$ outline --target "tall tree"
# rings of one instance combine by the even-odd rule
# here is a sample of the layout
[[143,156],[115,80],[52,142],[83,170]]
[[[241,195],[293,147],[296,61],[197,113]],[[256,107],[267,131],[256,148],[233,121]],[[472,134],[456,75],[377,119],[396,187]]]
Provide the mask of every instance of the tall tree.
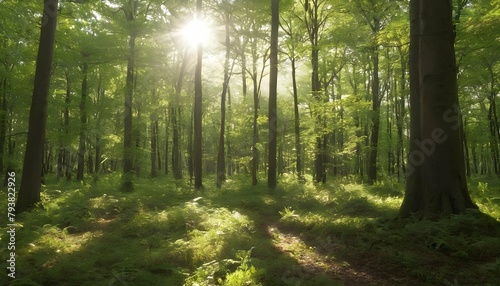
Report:
[[42,169],[42,162],[47,116],[47,102],[49,91],[56,30],[58,4],[58,0],[45,0],[44,5],[39,45],[36,66],[33,92],[29,118],[28,134],[22,174],[21,183],[18,199],[16,203],[16,212],[21,213],[40,201],[40,197]]
[[298,16],[303,22],[307,30],[308,37],[311,47],[311,84],[311,92],[317,106],[316,117],[316,129],[318,130],[316,136],[316,146],[314,164],[314,173],[315,181],[325,183],[327,174],[326,170],[327,158],[326,151],[327,135],[322,132],[325,123],[322,117],[322,113],[319,108],[326,100],[323,92],[321,89],[321,85],[319,73],[320,45],[321,41],[321,32],[331,15],[331,6],[327,0],[301,0],[300,2],[304,9],[304,16]]
[[133,185],[132,178],[134,170],[133,169],[133,148],[132,143],[133,139],[132,132],[132,123],[133,119],[132,110],[132,102],[134,90],[135,60],[135,46],[137,34],[136,28],[134,26],[134,22],[136,17],[138,1],[134,0],[130,0],[122,8],[126,19],[130,26],[130,29],[128,37],[128,53],[127,72],[125,90],[124,119],[124,136],[123,177],[121,190],[125,192],[133,191]]
[[226,110],[226,96],[228,92],[230,75],[229,67],[231,46],[230,48],[231,43],[230,38],[230,27],[231,15],[229,11],[224,11],[225,27],[225,45],[226,51],[224,65],[224,75],[222,91],[221,98],[221,120],[219,136],[219,140],[217,160],[217,174],[216,183],[217,187],[221,187],[222,183],[226,180],[225,138]]
[[302,153],[300,127],[300,120],[298,96],[297,75],[297,65],[296,63],[298,58],[297,54],[297,50],[302,38],[300,34],[296,32],[296,30],[294,27],[294,22],[291,16],[286,19],[281,18],[280,25],[282,30],[286,33],[287,37],[286,45],[288,50],[287,55],[291,63],[291,68],[292,90],[294,110],[294,122],[295,144],[296,170],[297,176],[299,180],[303,179],[302,169],[303,162],[301,154]]
[[463,146],[460,134],[460,124],[454,43],[454,37],[451,1],[410,0],[410,101],[411,107],[410,152],[408,156],[408,176],[405,197],[399,212],[402,217],[406,217],[413,213],[421,213],[425,216],[430,216],[463,212],[468,208],[477,208],[470,198],[466,182]]
[[[83,180],[84,174],[85,144],[86,146],[87,136],[86,128],[87,122],[87,113],[86,106],[88,87],[88,63],[84,62],[81,67],[83,76],[81,87],[80,115],[80,122],[81,124],[79,138],[78,158],[77,171],[77,180],[79,181]],[[86,62],[86,57],[84,57],[84,58]]]
[[[194,112],[194,148],[193,152],[194,156],[193,161],[195,182],[194,186],[197,191],[203,188],[202,181],[202,69],[203,47],[203,43],[200,41],[197,46],[197,60],[195,70],[195,89]],[[201,19],[202,5],[202,0],[197,0],[196,11],[196,15],[197,19]]]
[[277,102],[278,66],[278,39],[279,17],[279,0],[271,0],[271,13],[272,17],[271,26],[271,35],[270,58],[270,69],[269,92],[269,109],[268,113],[269,127],[269,143],[268,166],[268,187],[272,190],[277,186],[277,161],[276,157],[277,147]]

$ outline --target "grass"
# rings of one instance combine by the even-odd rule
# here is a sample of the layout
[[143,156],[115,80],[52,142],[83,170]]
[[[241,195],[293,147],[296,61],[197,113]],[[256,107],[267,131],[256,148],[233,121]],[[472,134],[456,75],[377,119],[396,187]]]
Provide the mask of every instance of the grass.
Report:
[[[341,179],[325,185],[316,185],[308,181],[301,183],[286,175],[282,177],[278,188],[271,195],[264,183],[252,187],[247,177],[230,178],[220,190],[210,180],[205,182],[205,193],[195,192],[186,183],[166,178],[136,180],[133,193],[120,193],[120,176],[110,175],[96,182],[71,183],[48,180],[42,195],[43,207],[16,217],[16,280],[3,276],[0,280],[1,285],[327,285],[500,285],[500,201],[499,196],[500,180],[493,178],[475,178],[469,181],[471,194],[483,213],[475,212],[452,216],[436,221],[396,218],[403,193],[403,186],[391,180],[384,180],[372,186],[359,185],[354,179]],[[5,244],[8,238],[4,227],[0,241]],[[7,248],[2,247],[3,258],[8,256]],[[1,200],[7,201],[6,195],[2,194]]]

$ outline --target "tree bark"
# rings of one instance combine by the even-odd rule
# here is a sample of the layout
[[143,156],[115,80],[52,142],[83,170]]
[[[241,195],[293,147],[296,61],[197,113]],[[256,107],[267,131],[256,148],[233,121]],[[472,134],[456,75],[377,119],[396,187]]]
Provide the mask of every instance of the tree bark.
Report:
[[26,150],[23,163],[23,168],[20,188],[18,198],[16,204],[16,212],[20,213],[25,211],[40,201],[40,195],[42,175],[42,160],[46,126],[47,114],[47,99],[48,99],[56,29],[57,18],[58,0],[45,0],[43,14],[40,37],[35,73],[34,86],[30,111],[28,132]]
[[421,216],[431,217],[445,214],[462,213],[468,208],[477,208],[470,198],[466,182],[463,146],[460,134],[460,125],[454,44],[451,3],[446,1],[418,0],[411,0],[410,5],[411,13],[410,64],[410,98],[411,110],[410,151],[408,158],[408,173],[407,186],[404,200],[400,210],[400,216],[406,217],[414,213]]

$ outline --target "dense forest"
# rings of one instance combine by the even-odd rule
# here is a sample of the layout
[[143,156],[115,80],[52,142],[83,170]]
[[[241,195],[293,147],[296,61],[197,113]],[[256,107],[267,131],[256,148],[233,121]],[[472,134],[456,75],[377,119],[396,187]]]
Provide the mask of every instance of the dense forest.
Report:
[[500,93],[500,0],[471,0],[269,0],[164,0],[60,0],[26,1],[0,0],[0,171],[4,184],[2,216],[8,219],[2,235],[2,259],[8,262],[4,285],[498,285],[500,268],[500,124],[498,106]]

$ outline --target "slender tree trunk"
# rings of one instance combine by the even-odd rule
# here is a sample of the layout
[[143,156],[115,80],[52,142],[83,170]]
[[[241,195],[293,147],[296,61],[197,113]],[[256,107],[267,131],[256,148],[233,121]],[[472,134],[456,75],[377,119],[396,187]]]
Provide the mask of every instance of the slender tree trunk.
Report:
[[271,190],[275,190],[277,183],[277,132],[278,134],[277,123],[278,119],[277,114],[277,95],[278,73],[278,39],[279,17],[279,0],[272,0],[271,5],[272,16],[271,31],[270,65],[269,96],[269,109],[268,113],[269,127],[269,142],[268,165],[268,188]]
[[64,150],[63,157],[63,163],[66,180],[70,182],[72,175],[72,169],[73,165],[71,164],[70,155],[70,149],[66,138],[69,136],[69,107],[71,99],[71,90],[69,70],[65,70],[66,84],[65,106],[64,113],[64,133],[63,146]]
[[231,16],[227,11],[225,14],[225,41],[226,51],[224,67],[224,76],[222,92],[221,97],[221,120],[219,138],[218,148],[216,182],[217,187],[220,188],[222,184],[226,179],[225,139],[226,117],[226,98],[229,82],[229,72],[230,48],[230,37],[229,32]]
[[407,187],[404,200],[400,210],[400,216],[406,217],[413,213],[429,216],[464,212],[468,208],[478,208],[472,201],[468,192],[466,180],[463,146],[460,134],[460,124],[455,56],[453,43],[452,10],[451,3],[446,1],[416,0],[411,0],[410,5],[410,31],[411,35],[410,44],[410,91],[411,117],[410,148]]
[[170,114],[172,122],[172,132],[173,130],[172,139],[172,170],[174,178],[178,180],[182,178],[182,166],[180,144],[180,123],[179,125],[180,117],[180,99],[185,72],[187,64],[187,54],[188,56],[187,49],[183,56],[182,61],[181,68],[179,72],[178,79],[175,88],[174,103],[170,110]]
[[[121,191],[126,192],[133,191],[133,173],[134,175],[133,162],[134,157],[133,154],[133,128],[132,123],[133,119],[132,110],[134,87],[135,63],[135,50],[136,30],[129,31],[129,41],[128,46],[129,50],[127,67],[127,71],[125,91],[124,118],[124,144],[123,167],[123,175]],[[134,21],[137,8],[137,1],[132,1],[128,3],[134,7],[127,7],[123,9],[126,19],[128,23],[133,23]]]
[[[379,138],[380,120],[380,106],[379,83],[379,55],[378,50],[379,46],[377,44],[372,51],[372,63],[373,67],[372,80],[372,86],[371,90],[372,94],[372,120],[370,142],[370,152],[368,169],[367,173],[368,177],[368,181],[371,185],[376,181],[377,177],[377,167],[378,145]],[[374,17],[373,22],[373,33],[376,34],[380,31],[380,19]]]
[[34,87],[30,111],[29,120],[28,134],[20,188],[18,198],[16,204],[16,212],[20,213],[25,211],[36,203],[40,201],[43,147],[45,140],[45,135],[47,115],[47,101],[48,97],[54,48],[58,5],[58,0],[45,0],[43,14],[35,74]]
[[157,132],[155,120],[152,120],[150,126],[151,136],[150,140],[151,148],[151,177],[156,177],[157,175],[157,164],[156,160],[157,158]]
[[291,62],[292,66],[292,85],[293,89],[294,111],[294,122],[295,140],[296,162],[296,170],[298,179],[301,180],[303,179],[302,161],[301,154],[302,147],[301,147],[300,124],[298,96],[298,91],[296,77],[296,59],[292,58]]
[[78,154],[77,175],[77,181],[83,180],[84,174],[85,150],[87,131],[86,132],[87,116],[86,108],[87,94],[87,83],[88,63],[83,63],[82,68],[83,78],[81,88],[80,114],[80,121],[81,127],[80,125],[79,144]]
[[[194,172],[195,182],[194,186],[196,190],[200,190],[203,188],[202,179],[202,110],[202,69],[203,47],[201,41],[197,47],[197,61],[195,69],[195,91],[194,114],[194,148],[193,152],[194,158],[193,165],[194,163]],[[201,19],[202,4],[202,0],[197,0],[197,17]]]
[[165,119],[166,117],[165,128],[165,159],[164,157],[165,166],[164,171],[165,175],[168,175],[169,173],[169,150],[169,127],[170,117],[170,113],[167,113]]
[[398,182],[401,176],[401,173],[405,174],[404,157],[403,130],[403,125],[406,114],[405,100],[406,88],[406,71],[407,69],[406,60],[403,54],[401,47],[398,48],[400,55],[401,66],[400,87],[400,96],[396,103],[396,111],[397,133],[398,138],[397,145],[397,166]]
[[242,94],[244,99],[246,99],[248,87],[247,89],[247,79],[246,75],[247,71],[247,63],[246,58],[245,47],[246,43],[241,43],[241,41],[239,41],[241,53],[240,55],[241,57],[241,64],[242,84]]
[[499,148],[500,136],[500,132],[498,122],[496,107],[496,97],[497,93],[495,89],[495,84],[496,80],[494,74],[493,67],[489,64],[488,69],[490,77],[490,95],[488,96],[489,106],[488,113],[488,117],[490,132],[490,143],[494,166],[494,173],[498,175],[500,174],[500,153]]
[[159,121],[157,118],[155,121],[156,136],[156,140],[157,148],[156,146],[157,152],[157,163],[158,163],[157,167],[158,171],[161,171],[162,167],[161,159],[161,155],[160,141],[159,136],[160,138],[159,131]]
[[257,172],[258,172],[259,154],[257,147],[258,139],[258,123],[257,118],[258,120],[259,106],[259,92],[257,78],[257,65],[256,44],[254,41],[252,44],[252,70],[253,92],[253,97],[254,109],[253,119],[252,154],[252,162],[251,169],[252,185],[257,185],[258,181]]
[[194,175],[193,154],[193,118],[194,112],[191,112],[190,121],[189,119],[188,135],[187,160],[188,171],[189,177],[190,187],[192,183]]
[[[228,165],[227,173],[229,176],[233,175],[234,169],[234,165],[232,159],[232,153],[230,136],[231,126],[229,125],[225,125],[227,126],[227,130],[225,138],[226,138],[227,154],[227,160],[228,162],[227,167]],[[227,114],[229,119],[228,121],[231,122],[232,115],[231,104],[231,91],[229,85],[227,94],[228,98]]]
[[[96,111],[95,116],[97,132],[95,136],[95,158],[94,171],[95,175],[94,180],[97,180],[100,171],[101,163],[101,115],[99,109]],[[100,72],[99,74],[99,78],[98,82],[97,95],[96,105],[100,108],[102,97],[104,96],[105,92],[105,91],[102,86],[102,76]]]

